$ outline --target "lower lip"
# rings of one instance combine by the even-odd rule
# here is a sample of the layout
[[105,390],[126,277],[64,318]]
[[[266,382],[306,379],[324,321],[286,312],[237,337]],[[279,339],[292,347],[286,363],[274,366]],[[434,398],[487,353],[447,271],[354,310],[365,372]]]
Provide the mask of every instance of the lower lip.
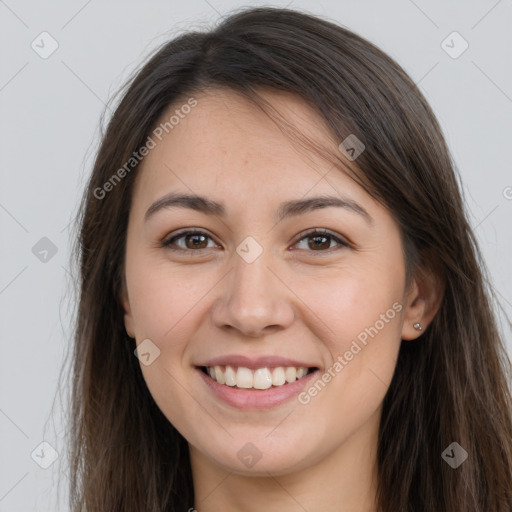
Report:
[[285,384],[281,386],[269,388],[265,390],[249,389],[242,389],[221,384],[216,381],[204,373],[201,369],[197,369],[204,382],[213,393],[220,399],[232,406],[241,409],[266,409],[275,407],[289,400],[299,394],[318,374],[319,370],[314,371],[294,382]]

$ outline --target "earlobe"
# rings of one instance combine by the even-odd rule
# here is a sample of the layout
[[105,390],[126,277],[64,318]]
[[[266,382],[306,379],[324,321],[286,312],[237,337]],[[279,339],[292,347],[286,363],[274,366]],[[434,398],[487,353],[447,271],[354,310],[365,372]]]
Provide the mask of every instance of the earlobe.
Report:
[[[423,327],[427,324],[424,317],[426,306],[426,300],[421,296],[418,284],[414,282],[409,293],[406,303],[403,319],[402,333],[401,337],[405,340],[412,340],[417,338],[423,333]],[[414,327],[415,324],[422,324],[422,331]]]
[[426,329],[438,311],[441,303],[444,292],[444,283],[434,271],[426,272],[422,269],[413,280],[408,293],[403,318],[402,339],[407,340],[413,340],[419,338]]

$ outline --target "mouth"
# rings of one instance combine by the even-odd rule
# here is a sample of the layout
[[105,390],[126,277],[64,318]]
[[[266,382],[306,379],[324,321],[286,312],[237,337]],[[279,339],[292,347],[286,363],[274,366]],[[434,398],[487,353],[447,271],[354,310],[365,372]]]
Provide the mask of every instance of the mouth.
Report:
[[319,369],[316,367],[296,367],[292,366],[266,367],[252,369],[242,366],[216,365],[214,366],[203,366],[197,367],[203,374],[220,385],[236,389],[253,390],[260,390],[262,391],[277,388],[281,388],[300,380]]

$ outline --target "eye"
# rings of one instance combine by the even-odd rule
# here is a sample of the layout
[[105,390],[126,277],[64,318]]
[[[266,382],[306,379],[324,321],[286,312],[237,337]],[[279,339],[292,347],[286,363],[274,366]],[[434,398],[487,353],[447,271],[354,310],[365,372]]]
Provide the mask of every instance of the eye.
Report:
[[[187,230],[181,232],[170,238],[162,242],[162,246],[173,251],[193,251],[197,249],[208,249],[213,247],[208,247],[208,239],[213,240],[206,232],[197,230]],[[184,244],[180,245],[175,242],[183,240]]]
[[[184,230],[167,239],[162,242],[162,246],[173,251],[193,251],[203,249],[207,249],[219,247],[215,244],[208,246],[208,239],[213,241],[210,235],[204,231],[196,230]],[[306,243],[306,250],[310,250],[316,252],[327,252],[328,249],[332,249],[331,245],[332,241],[336,242],[340,247],[350,247],[348,243],[326,229],[315,229],[308,232],[303,232],[298,235],[302,237],[293,245],[299,245],[309,238],[311,243]],[[305,247],[297,247],[301,250]]]
[[[301,238],[295,245],[299,244],[305,240],[310,239],[310,242],[305,244],[307,248],[308,248],[315,252],[327,252],[330,247],[332,241],[334,241],[340,246],[345,247],[349,247],[348,243],[326,229],[313,229],[315,230],[300,234]],[[299,247],[299,249],[303,249],[304,247]]]

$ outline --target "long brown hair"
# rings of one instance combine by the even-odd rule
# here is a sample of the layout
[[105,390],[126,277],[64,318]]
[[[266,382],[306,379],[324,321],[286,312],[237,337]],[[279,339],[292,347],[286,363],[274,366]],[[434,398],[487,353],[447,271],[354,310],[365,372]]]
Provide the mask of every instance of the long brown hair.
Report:
[[[429,327],[416,342],[402,341],[394,376],[383,403],[378,450],[378,512],[512,512],[512,401],[509,383],[511,368],[493,310],[494,297],[474,235],[468,223],[457,174],[437,120],[421,92],[401,67],[381,50],[344,27],[318,17],[288,9],[250,7],[230,15],[211,30],[186,33],[161,46],[129,81],[103,135],[78,218],[76,257],[79,268],[79,298],[72,361],[71,403],[69,424],[70,500],[73,512],[187,511],[195,502],[187,442],[160,411],[147,388],[134,352],[135,343],[125,332],[120,300],[128,216],[137,164],[109,187],[107,195],[98,192],[145,142],[164,112],[179,100],[208,88],[223,87],[236,91],[261,105],[257,89],[265,87],[297,94],[324,118],[334,137],[341,142],[352,133],[364,142],[365,150],[349,170],[368,192],[390,210],[402,233],[408,274],[421,270],[435,273],[445,285],[441,306]],[[468,451],[468,459],[455,470],[441,458],[442,452],[454,441]],[[331,155],[333,162],[346,171],[339,158]]]

